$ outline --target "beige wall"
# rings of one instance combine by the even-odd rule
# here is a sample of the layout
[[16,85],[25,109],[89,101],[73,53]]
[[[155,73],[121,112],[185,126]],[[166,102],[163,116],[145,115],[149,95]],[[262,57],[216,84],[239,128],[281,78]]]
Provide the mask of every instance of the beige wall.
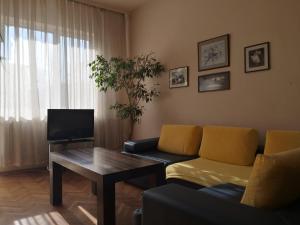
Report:
[[[259,129],[262,142],[266,129],[300,129],[300,0],[294,0],[158,0],[152,0],[131,14],[131,54],[134,55],[153,51],[161,61],[168,69],[186,65],[190,67],[190,84],[189,88],[169,89],[168,84],[168,73],[165,73],[159,81],[161,85],[161,96],[147,107],[141,123],[135,128],[134,137],[139,138],[158,136],[161,125],[165,123],[194,124],[216,124],[253,127]],[[231,67],[199,73],[197,67],[197,42],[218,36],[228,33],[231,35]],[[271,41],[271,70],[247,74],[244,73],[244,47],[266,41]],[[198,75],[216,72],[231,70],[231,90],[227,91],[204,93],[197,93],[197,79]]]

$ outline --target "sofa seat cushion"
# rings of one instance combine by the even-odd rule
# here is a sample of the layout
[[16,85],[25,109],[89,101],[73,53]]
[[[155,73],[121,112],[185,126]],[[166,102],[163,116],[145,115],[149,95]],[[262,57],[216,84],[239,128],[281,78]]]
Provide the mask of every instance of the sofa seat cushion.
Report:
[[258,144],[258,132],[251,128],[230,127],[214,126],[205,126],[203,129],[203,136],[200,151],[199,153],[202,158],[204,158],[216,161],[228,163],[243,166],[248,166],[253,165]]
[[201,158],[177,163],[171,165],[166,168],[166,173],[167,179],[173,178],[180,179],[192,182],[207,187],[215,186],[215,185],[227,183],[231,183],[242,186],[246,186],[252,170],[252,166],[240,166],[218,162]]
[[186,155],[188,156],[197,155],[198,153],[202,137],[202,128],[198,126],[192,125],[163,125],[161,129],[160,140],[159,138],[158,149],[161,151],[175,154],[180,155]]
[[240,202],[242,198],[243,194],[245,190],[245,187],[233,184],[228,183],[226,184],[222,184],[207,188],[202,188],[197,191],[202,192],[203,192],[216,197],[219,198],[226,200],[237,202]]
[[143,152],[136,154],[129,154],[132,155],[143,158],[157,161],[162,162],[167,166],[168,165],[179,162],[184,161],[185,161],[197,158],[199,156],[188,156],[172,154],[172,153],[163,152],[156,150],[152,150],[154,151]]
[[277,153],[288,150],[293,149],[300,147],[300,131],[293,131],[273,130],[268,130],[266,136],[266,141],[264,153],[266,154],[270,154]]

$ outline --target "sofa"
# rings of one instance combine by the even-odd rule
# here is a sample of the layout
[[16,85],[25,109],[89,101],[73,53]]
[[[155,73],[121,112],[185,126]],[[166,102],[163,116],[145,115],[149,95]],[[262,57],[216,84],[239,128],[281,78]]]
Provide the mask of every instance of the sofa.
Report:
[[228,184],[224,184],[208,188],[204,188],[197,190],[185,187],[186,186],[175,184],[169,184],[148,190],[143,193],[143,209],[135,211],[135,225],[141,224],[146,225],[207,225],[300,225],[300,201],[287,207],[281,209],[270,211],[254,208],[240,203],[241,197],[244,191],[244,187]]
[[[254,129],[244,128],[205,126],[203,130],[203,135],[199,152],[199,158],[171,164],[166,167],[166,176],[169,184],[147,190],[143,194],[143,208],[136,210],[134,218],[136,224],[150,225],[183,224],[189,225],[198,224],[214,224],[247,225],[254,224],[258,225],[268,224],[272,225],[283,224],[289,224],[293,225],[300,224],[300,203],[298,199],[300,190],[297,179],[300,172],[300,149],[295,151],[289,160],[297,165],[292,172],[281,175],[282,179],[288,180],[287,185],[283,186],[277,185],[277,181],[271,173],[270,179],[263,173],[262,175],[257,172],[258,165],[266,163],[269,156],[271,164],[275,164],[271,161],[283,152],[293,152],[289,150],[300,147],[300,132],[286,131],[268,131],[263,155],[259,154],[256,158],[256,150],[258,142],[258,135]],[[275,209],[260,208],[263,204],[259,205],[259,198],[272,194],[267,201],[273,200],[280,194],[282,189],[282,196],[290,201],[283,200],[283,207],[274,200]],[[260,186],[252,189],[262,177],[267,177],[269,188],[267,192],[263,192]],[[284,179],[285,174],[293,174],[297,178]],[[290,189],[294,194],[289,194],[289,189],[283,187],[291,185],[296,187]],[[252,167],[255,160],[255,173]],[[186,185],[187,184],[196,184],[196,186]],[[281,174],[279,169],[276,174]]]
[[[147,139],[143,140],[124,142],[124,153],[139,157],[165,162],[167,181],[183,184],[187,186],[196,187],[212,186],[224,183],[232,183],[243,186],[246,186],[256,154],[260,149],[258,145],[258,134],[255,129],[247,128],[212,126],[204,126],[204,127],[189,125],[163,125],[161,131],[160,138]],[[149,177],[145,177],[129,181],[131,183],[146,189],[154,186]],[[218,149],[227,150],[227,151],[219,151]],[[212,151],[207,151],[208,147]]]

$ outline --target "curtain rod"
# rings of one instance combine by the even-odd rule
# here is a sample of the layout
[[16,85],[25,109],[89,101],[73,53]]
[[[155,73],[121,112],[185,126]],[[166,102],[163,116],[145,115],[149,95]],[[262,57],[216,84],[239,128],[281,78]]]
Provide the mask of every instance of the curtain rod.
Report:
[[123,14],[127,14],[127,12],[125,11],[118,10],[113,8],[105,7],[98,5],[98,3],[88,3],[78,0],[69,0],[67,1],[73,2],[79,4],[85,5],[86,6],[95,8],[99,9],[106,10],[114,12]]

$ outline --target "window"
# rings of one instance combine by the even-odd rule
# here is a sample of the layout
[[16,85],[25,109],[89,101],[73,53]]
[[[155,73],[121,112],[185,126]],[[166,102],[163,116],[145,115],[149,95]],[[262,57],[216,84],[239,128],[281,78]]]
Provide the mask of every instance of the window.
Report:
[[6,41],[1,43],[1,54],[4,58],[4,65],[1,69],[0,78],[0,117],[6,120],[13,119],[20,119],[31,120],[35,118],[45,119],[48,108],[94,108],[94,86],[93,81],[89,79],[89,72],[88,63],[96,54],[94,50],[90,48],[89,41],[55,34],[51,32],[45,32],[37,30],[33,30],[22,27],[6,26],[4,30],[4,36]]

